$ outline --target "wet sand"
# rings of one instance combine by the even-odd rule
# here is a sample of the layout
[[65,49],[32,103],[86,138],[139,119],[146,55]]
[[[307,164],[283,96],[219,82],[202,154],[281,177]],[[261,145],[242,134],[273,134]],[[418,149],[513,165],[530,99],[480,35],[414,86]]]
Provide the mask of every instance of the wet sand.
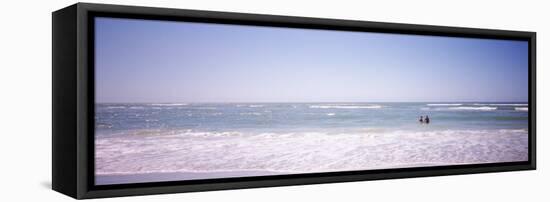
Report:
[[186,180],[207,179],[223,178],[242,177],[258,176],[277,175],[282,175],[287,173],[270,172],[266,171],[228,171],[226,172],[181,172],[159,173],[128,174],[112,174],[102,175],[100,174],[96,175],[96,185],[123,184],[134,183],[155,182],[178,181]]

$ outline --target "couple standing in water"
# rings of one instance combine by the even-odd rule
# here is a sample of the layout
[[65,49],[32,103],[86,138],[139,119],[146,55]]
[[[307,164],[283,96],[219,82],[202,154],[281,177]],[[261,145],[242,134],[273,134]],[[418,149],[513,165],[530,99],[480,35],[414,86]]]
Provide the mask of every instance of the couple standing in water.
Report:
[[426,115],[425,117],[421,116],[420,117],[419,121],[422,125],[424,123],[429,124],[430,122],[430,120],[428,116]]

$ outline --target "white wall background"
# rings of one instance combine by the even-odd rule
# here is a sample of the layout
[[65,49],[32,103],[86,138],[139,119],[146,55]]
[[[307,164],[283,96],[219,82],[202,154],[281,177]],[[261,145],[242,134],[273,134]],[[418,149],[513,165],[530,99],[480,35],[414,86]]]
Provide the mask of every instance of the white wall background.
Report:
[[[538,93],[538,171],[532,171],[391,180],[239,190],[104,199],[110,201],[322,201],[481,201],[536,201],[549,200],[550,175],[548,155],[550,151],[548,144],[550,109],[545,103],[550,103],[550,78],[549,66],[550,27],[548,22],[550,5],[545,1],[509,1],[505,0],[489,1],[464,0],[451,2],[434,0],[397,1],[393,0],[378,1],[344,0],[325,1],[271,0],[262,1],[246,0],[221,1],[209,0],[161,0],[123,1],[89,1],[97,3],[111,3],[132,5],[271,14],[391,22],[534,31],[538,33]],[[0,192],[0,201],[67,201],[71,199],[50,190],[51,180],[51,12],[74,3],[68,0],[42,1],[1,1],[0,6]]]

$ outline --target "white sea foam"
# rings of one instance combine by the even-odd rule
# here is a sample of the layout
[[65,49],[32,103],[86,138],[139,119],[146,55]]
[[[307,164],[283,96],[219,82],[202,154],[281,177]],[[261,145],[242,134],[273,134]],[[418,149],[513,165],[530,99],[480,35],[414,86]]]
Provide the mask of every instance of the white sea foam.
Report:
[[240,115],[253,115],[258,116],[263,115],[261,113],[257,112],[242,112],[244,113],[240,113]]
[[153,106],[185,106],[189,104],[186,103],[154,103],[149,105]]
[[330,116],[334,116],[336,114],[334,113],[328,113],[325,115]]
[[124,109],[127,107],[123,106],[108,106],[107,109]]
[[175,172],[204,172],[257,170],[289,173],[320,172],[405,167],[505,162],[526,161],[528,157],[528,133],[526,129],[464,130],[412,131],[395,131],[381,130],[344,133],[306,132],[268,133],[250,133],[234,131],[218,132],[206,132],[187,130],[159,130],[127,131],[127,135],[105,136],[98,136],[95,141],[95,158],[96,174],[102,175],[113,174],[133,174]]
[[528,107],[515,107],[515,110],[518,111],[528,111],[529,110]]
[[219,108],[215,107],[194,107],[194,109],[209,110],[215,110]]
[[510,104],[506,103],[498,104],[488,104],[480,103],[476,103],[472,105],[481,106],[528,106],[528,104]]
[[480,107],[469,107],[463,106],[465,107],[450,107],[447,109],[454,110],[464,110],[481,111],[490,111],[497,110],[497,107],[486,107],[488,106]]
[[308,107],[310,108],[329,109],[379,109],[383,107],[380,105],[312,105]]
[[444,103],[446,104],[440,103],[436,103],[438,104],[425,104],[428,106],[460,106],[464,104],[456,103]]
[[263,105],[249,105],[248,107],[252,108],[256,108],[263,107]]

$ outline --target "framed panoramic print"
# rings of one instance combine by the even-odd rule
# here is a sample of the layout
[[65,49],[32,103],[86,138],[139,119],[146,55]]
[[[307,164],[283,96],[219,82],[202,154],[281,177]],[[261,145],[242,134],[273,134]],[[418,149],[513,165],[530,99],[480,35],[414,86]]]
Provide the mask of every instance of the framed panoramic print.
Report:
[[53,13],[53,189],[76,198],[88,198],[306,184],[535,169],[535,32],[525,32],[310,18],[79,3]]

